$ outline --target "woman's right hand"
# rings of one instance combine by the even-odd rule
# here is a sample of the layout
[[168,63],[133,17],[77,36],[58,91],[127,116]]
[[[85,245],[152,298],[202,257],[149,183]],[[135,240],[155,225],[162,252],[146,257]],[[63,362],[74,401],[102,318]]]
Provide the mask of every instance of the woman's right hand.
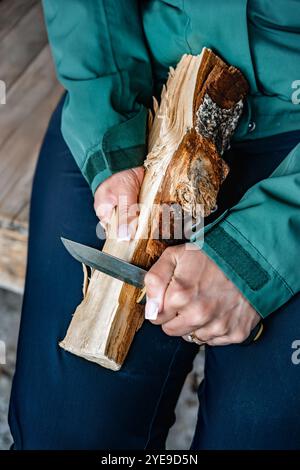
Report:
[[137,224],[137,211],[133,209],[138,207],[137,206],[141,185],[144,177],[144,168],[141,166],[116,173],[100,184],[96,190],[94,197],[94,209],[103,227],[106,228],[110,221],[114,209],[118,207],[118,240],[128,240],[134,237]]

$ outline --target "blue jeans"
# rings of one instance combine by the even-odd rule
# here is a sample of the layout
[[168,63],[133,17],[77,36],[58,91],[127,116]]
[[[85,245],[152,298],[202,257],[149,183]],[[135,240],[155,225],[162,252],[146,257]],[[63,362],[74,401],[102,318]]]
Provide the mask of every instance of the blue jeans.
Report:
[[[174,422],[174,407],[186,376],[198,351],[197,347],[178,338],[166,336],[160,328],[146,321],[137,334],[123,368],[118,372],[113,372],[64,351],[57,344],[64,337],[72,315],[82,296],[82,268],[65,250],[60,240],[60,235],[99,248],[96,232],[97,219],[94,213],[92,195],[60,134],[61,102],[51,120],[41,151],[34,180],[31,206],[28,263],[15,375],[12,389],[9,421],[16,449],[163,449],[169,428]],[[199,417],[192,449],[300,449],[299,415],[300,411],[300,367],[291,362],[292,342],[300,336],[300,296],[298,295],[266,321],[266,331],[259,343],[247,346],[206,347],[205,379],[199,388],[200,402]],[[219,212],[238,201],[247,188],[270,174],[300,138],[300,133],[295,132],[259,141],[237,144],[225,155],[232,169],[220,195]]]

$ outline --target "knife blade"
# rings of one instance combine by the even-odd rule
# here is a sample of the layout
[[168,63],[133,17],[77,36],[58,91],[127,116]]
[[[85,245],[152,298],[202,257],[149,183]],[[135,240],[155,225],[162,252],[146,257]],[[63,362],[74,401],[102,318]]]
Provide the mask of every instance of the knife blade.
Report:
[[147,272],[147,271],[140,267],[108,254],[96,249],[71,240],[61,237],[61,240],[68,252],[78,261],[121,281],[139,288],[144,289],[144,278]]

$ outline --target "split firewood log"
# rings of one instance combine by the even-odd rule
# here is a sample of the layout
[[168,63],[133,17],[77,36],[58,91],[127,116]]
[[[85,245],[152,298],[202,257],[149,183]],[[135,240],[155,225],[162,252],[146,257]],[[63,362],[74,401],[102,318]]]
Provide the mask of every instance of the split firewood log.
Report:
[[[112,234],[117,224],[117,214],[114,214],[103,250],[108,253],[147,269],[154,263],[169,243],[183,242],[186,237],[175,237],[175,222],[188,213],[194,223],[197,219],[197,207],[202,207],[202,216],[207,216],[214,210],[219,190],[229,170],[228,166],[221,156],[228,147],[242,111],[244,99],[248,90],[248,84],[240,71],[233,66],[229,66],[209,49],[204,48],[200,55],[195,56],[187,54],[183,55],[175,70],[170,68],[168,80],[162,91],[160,105],[154,98],[154,113],[149,115],[148,154],[144,164],[146,169],[139,200],[140,211],[136,236],[134,240],[119,242]],[[136,332],[144,321],[144,306],[137,303],[141,290],[97,271],[93,271],[88,284],[85,288],[84,298],[76,310],[70,324],[66,336],[60,344],[65,350],[113,370],[119,370],[125,359]],[[170,212],[170,236],[166,237],[162,207],[177,208]]]

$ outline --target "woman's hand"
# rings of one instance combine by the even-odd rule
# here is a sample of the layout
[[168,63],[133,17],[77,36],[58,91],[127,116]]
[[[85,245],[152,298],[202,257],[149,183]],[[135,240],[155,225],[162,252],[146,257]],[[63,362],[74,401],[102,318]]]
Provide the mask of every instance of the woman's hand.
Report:
[[146,318],[151,319],[154,324],[161,325],[165,333],[172,336],[183,336],[193,333],[199,341],[211,345],[224,345],[243,342],[260,320],[260,317],[231,281],[227,278],[214,262],[209,259],[206,254],[193,245],[186,244],[178,246],[167,248],[146,275],[145,282],[147,295]]
[[99,218],[102,225],[106,228],[111,218],[114,208],[118,207],[118,240],[128,240],[134,236],[136,230],[137,216],[137,211],[133,211],[138,201],[139,194],[144,175],[144,167],[137,167],[119,172],[113,175],[103,182],[97,189],[94,196],[94,208],[96,213]]

